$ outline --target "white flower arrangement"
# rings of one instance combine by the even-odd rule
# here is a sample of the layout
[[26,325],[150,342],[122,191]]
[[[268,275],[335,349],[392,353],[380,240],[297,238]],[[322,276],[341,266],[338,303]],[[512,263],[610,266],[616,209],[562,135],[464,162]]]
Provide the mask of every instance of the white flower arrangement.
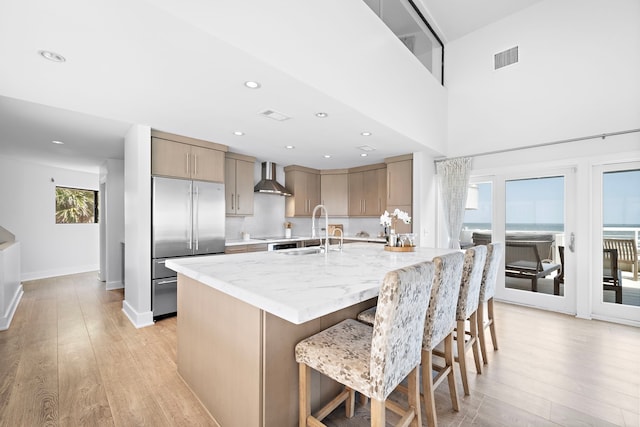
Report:
[[408,213],[400,210],[396,208],[392,214],[385,210],[384,214],[380,216],[380,224],[386,227],[390,227],[395,228],[395,225],[398,219],[402,220],[406,224],[411,224],[411,218]]

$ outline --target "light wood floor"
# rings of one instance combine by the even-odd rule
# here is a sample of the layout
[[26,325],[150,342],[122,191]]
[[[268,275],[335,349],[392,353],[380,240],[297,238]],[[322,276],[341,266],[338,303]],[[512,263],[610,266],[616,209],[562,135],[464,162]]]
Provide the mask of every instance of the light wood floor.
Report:
[[[121,311],[123,291],[104,291],[104,285],[96,280],[96,272],[23,283],[25,293],[9,330],[0,332],[0,426],[86,426],[105,425],[128,426],[208,426],[216,425],[176,373],[176,318],[166,319],[149,328],[135,329]],[[498,303],[496,311],[500,350],[489,354],[490,360],[482,375],[470,374],[471,396],[463,398],[460,384],[461,410],[457,413],[451,411],[446,382],[437,390],[437,410],[441,426],[640,426],[640,329],[595,321],[585,321],[568,316]],[[335,412],[327,422],[332,426],[368,426],[366,408],[358,408],[356,418],[349,420],[343,418],[343,412]],[[474,366],[469,355],[468,366]]]

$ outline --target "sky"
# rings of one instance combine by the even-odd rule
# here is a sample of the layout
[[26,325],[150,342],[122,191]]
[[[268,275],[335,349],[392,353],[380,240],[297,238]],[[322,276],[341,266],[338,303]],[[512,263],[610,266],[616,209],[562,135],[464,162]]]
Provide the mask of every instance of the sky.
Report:
[[[524,223],[529,224],[551,224],[564,223],[564,177],[546,177],[544,178],[506,181],[505,187],[507,204],[506,221],[510,224]],[[617,225],[640,226],[640,169],[630,171],[610,172],[603,174],[603,217],[605,225]],[[465,216],[465,223],[491,223],[492,209],[491,203],[492,193],[490,183],[479,183],[478,210],[467,210]]]

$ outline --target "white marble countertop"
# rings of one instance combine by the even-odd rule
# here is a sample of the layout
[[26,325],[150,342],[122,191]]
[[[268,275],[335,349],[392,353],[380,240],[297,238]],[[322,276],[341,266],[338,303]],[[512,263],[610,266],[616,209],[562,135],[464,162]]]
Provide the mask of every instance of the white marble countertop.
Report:
[[300,324],[377,296],[382,280],[387,272],[454,251],[450,249],[416,248],[415,252],[387,252],[379,243],[352,243],[344,246],[343,252],[332,251],[327,254],[287,255],[285,251],[260,252],[168,259],[166,266],[186,276],[295,324]]

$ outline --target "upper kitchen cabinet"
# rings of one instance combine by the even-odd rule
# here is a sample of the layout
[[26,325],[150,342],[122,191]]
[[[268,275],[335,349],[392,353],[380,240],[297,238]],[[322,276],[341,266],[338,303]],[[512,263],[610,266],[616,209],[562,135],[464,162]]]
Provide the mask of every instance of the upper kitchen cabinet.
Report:
[[[387,205],[386,209],[392,213],[396,208],[406,212],[413,217],[412,208],[412,187],[413,177],[412,162],[413,154],[384,159],[387,165]],[[408,233],[412,232],[412,224],[404,224],[402,221],[398,221],[396,233]]]
[[224,167],[226,146],[197,139],[170,134],[158,131],[152,131],[151,173],[154,175],[217,182],[224,182]]
[[413,155],[409,154],[385,159],[387,170],[387,206],[412,206],[412,184],[413,178],[412,163]]
[[286,198],[286,217],[310,217],[315,206],[320,204],[320,171],[318,170],[295,165],[284,167],[285,175],[285,186],[294,193],[292,196]]
[[381,215],[384,211],[386,206],[386,168],[385,164],[376,164],[355,168],[349,170],[348,180],[349,216],[360,216],[373,217]]
[[348,177],[348,170],[344,169],[338,169],[336,170],[325,170],[321,171],[321,183],[320,187],[321,193],[321,202],[326,208],[330,216],[349,216]]
[[225,173],[226,215],[253,215],[254,185],[254,172],[255,158],[234,153],[227,152],[225,158]]

